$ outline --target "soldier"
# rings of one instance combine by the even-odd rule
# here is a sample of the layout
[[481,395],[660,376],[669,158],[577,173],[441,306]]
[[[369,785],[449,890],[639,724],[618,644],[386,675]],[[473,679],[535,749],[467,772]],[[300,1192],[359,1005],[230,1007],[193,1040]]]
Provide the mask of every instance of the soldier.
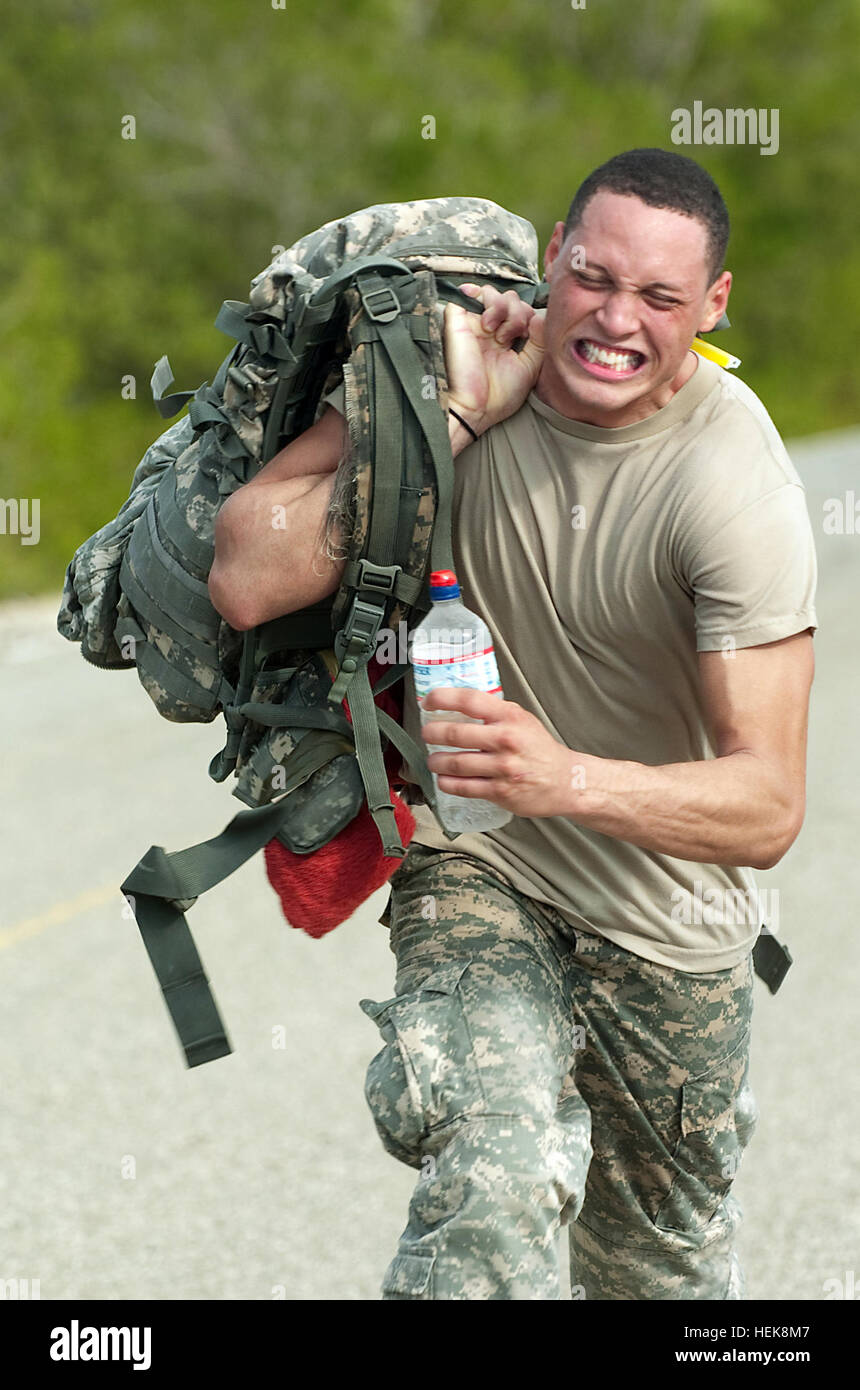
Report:
[[[614,1300],[741,1299],[744,1285],[734,1246],[740,1211],[730,1188],[757,1117],[748,1077],[753,947],[762,923],[758,912],[724,912],[726,901],[756,903],[752,869],[776,865],[803,824],[807,709],[813,670],[815,556],[802,485],[766,412],[752,390],[689,346],[723,317],[733,278],[724,266],[729,217],[716,184],[699,164],[675,153],[644,149],[617,155],[586,178],[546,248],[547,310],[533,313],[512,295],[474,287],[486,306],[482,317],[448,306],[449,426],[456,463],[453,548],[464,600],[493,631],[505,700],[462,689],[434,691],[425,707],[482,719],[483,724],[420,725],[412,697],[404,721],[417,737],[463,749],[429,757],[443,792],[492,801],[514,813],[503,829],[446,840],[427,807],[414,805],[418,831],[394,877],[386,921],[397,968],[392,998],[362,1003],[385,1043],[368,1068],[366,1095],[385,1148],[419,1171],[405,1229],[382,1286],[384,1299],[558,1299],[557,1231],[568,1225],[573,1297]],[[210,592],[228,622],[245,627],[318,600],[338,587],[341,562],[318,549],[344,444],[336,392],[331,409],[222,508]],[[273,500],[289,505],[307,546],[306,563],[280,573],[268,518]]]

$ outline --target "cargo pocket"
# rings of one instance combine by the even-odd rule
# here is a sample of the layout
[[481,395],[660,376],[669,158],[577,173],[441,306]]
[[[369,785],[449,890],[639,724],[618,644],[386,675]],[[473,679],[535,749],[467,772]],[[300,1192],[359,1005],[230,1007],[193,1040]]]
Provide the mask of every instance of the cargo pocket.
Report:
[[676,1171],[670,1190],[658,1209],[654,1224],[661,1229],[691,1233],[702,1232],[713,1219],[728,1193],[739,1167],[741,1156],[754,1131],[757,1118],[757,1107],[748,1079],[748,1037],[750,1032],[730,1055],[704,1076],[688,1080],[682,1088],[679,1140],[672,1157]]
[[365,1095],[384,1148],[408,1166],[420,1167],[422,1154],[441,1146],[444,1130],[458,1119],[486,1112],[486,1107],[460,991],[460,983],[471,962],[467,959],[436,969],[414,990],[382,1002],[364,999],[359,1006],[377,1025],[386,1045],[371,1061],[366,1074]]
[[383,1277],[382,1288],[383,1297],[389,1299],[432,1298],[432,1273],[436,1258],[436,1253],[433,1249],[414,1253],[401,1253],[395,1256]]

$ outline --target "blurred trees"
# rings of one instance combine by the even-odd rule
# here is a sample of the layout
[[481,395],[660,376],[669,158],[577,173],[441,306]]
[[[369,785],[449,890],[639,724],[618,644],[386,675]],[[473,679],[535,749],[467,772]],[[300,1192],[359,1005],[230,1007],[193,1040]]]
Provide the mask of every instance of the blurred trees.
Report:
[[[0,384],[0,496],[41,498],[41,544],[27,548],[0,536],[0,595],[57,588],[74,548],[122,504],[138,457],[163,426],[150,404],[148,381],[155,358],[168,351],[181,388],[210,379],[228,344],[211,324],[223,298],[241,299],[276,243],[286,244],[331,217],[374,202],[453,193],[490,197],[532,220],[544,245],[581,179],[599,162],[633,145],[670,145],[671,111],[694,105],[780,109],[780,151],[763,157],[756,146],[678,147],[707,166],[723,189],[732,217],[733,329],[720,340],[745,360],[741,375],[759,393],[784,435],[856,424],[859,414],[853,341],[860,310],[858,211],[860,0],[627,0],[589,0],[582,10],[563,0],[286,0],[282,10],[267,0],[124,0],[35,0],[5,17],[0,66],[2,349]],[[422,139],[422,116],[435,117],[435,139]],[[135,378],[136,398],[123,399],[122,378]],[[134,139],[122,139],[124,117],[134,117]]]

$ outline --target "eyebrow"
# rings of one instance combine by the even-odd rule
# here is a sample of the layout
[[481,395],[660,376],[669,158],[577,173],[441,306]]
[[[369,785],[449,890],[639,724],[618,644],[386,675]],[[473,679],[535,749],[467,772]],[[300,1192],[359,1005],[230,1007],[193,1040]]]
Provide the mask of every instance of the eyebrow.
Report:
[[[648,290],[663,289],[677,295],[683,295],[684,291],[681,287],[660,282],[649,282],[651,283],[636,287],[641,290]],[[592,269],[601,271],[605,274],[611,276],[611,272],[605,266],[598,262],[586,259],[586,266],[577,268],[587,271]]]

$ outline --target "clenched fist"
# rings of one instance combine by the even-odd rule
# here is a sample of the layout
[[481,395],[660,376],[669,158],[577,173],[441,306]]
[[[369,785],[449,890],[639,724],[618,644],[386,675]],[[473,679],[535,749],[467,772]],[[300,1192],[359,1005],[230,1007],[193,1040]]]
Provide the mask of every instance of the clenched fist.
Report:
[[[449,385],[449,404],[479,435],[520,408],[537,380],[543,357],[543,330],[544,310],[535,311],[512,290],[502,293],[488,285],[463,284],[461,289],[485,305],[482,315],[471,313],[459,305],[447,304],[445,315],[445,351]],[[527,341],[519,352],[511,346],[522,337]]]

